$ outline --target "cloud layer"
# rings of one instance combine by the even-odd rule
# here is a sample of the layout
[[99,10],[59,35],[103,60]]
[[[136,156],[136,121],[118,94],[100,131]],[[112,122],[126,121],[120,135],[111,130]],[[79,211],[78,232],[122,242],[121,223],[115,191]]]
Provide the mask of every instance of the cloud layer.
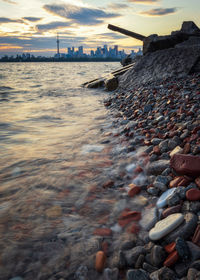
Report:
[[55,15],[62,17],[71,21],[71,22],[83,25],[94,25],[98,24],[103,23],[105,18],[112,18],[120,16],[119,14],[115,13],[108,13],[102,10],[93,8],[80,7],[73,5],[44,5],[44,9],[49,12]]
[[60,22],[56,21],[58,22],[53,22],[46,24],[40,24],[36,26],[37,30],[40,31],[47,31],[57,29],[66,27],[70,26],[70,23],[66,22]]
[[140,14],[148,16],[162,16],[170,14],[173,14],[177,12],[177,8],[158,8],[154,9],[142,12]]
[[139,4],[154,4],[160,2],[160,0],[128,0],[128,2]]
[[23,20],[19,19],[13,19],[4,17],[0,17],[0,24],[5,23],[11,23],[13,22],[18,23],[23,23]]
[[31,22],[36,22],[42,19],[43,18],[35,17],[23,17],[23,19],[24,19]]

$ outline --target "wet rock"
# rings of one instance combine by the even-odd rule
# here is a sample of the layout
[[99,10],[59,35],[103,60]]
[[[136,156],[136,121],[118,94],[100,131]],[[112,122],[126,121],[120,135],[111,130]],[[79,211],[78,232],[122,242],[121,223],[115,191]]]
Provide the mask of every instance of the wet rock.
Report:
[[193,188],[194,189],[189,189],[186,193],[186,198],[190,201],[195,201],[200,200],[200,190]]
[[75,273],[74,278],[76,280],[87,280],[88,278],[88,270],[87,266],[85,266],[81,265]]
[[173,206],[177,205],[180,201],[180,198],[176,191],[174,193],[170,195],[167,199],[167,202],[168,206]]
[[128,242],[124,242],[121,246],[121,250],[128,250],[132,249],[135,245],[135,241],[126,241]]
[[196,229],[195,230],[194,234],[192,238],[192,242],[200,247],[200,225],[197,225]]
[[167,152],[169,148],[168,145],[168,140],[163,140],[165,141],[162,141],[159,145],[160,152],[163,153]]
[[163,248],[164,247],[158,246],[160,245],[156,245],[152,248],[151,253],[151,262],[154,266],[158,267],[162,266],[161,265],[164,261],[166,257],[166,253]]
[[158,200],[156,204],[156,205],[158,208],[162,208],[166,206],[167,204],[167,199],[172,195],[175,193],[176,193],[176,188],[172,188],[170,189],[169,189],[162,194]]
[[157,270],[157,267],[155,267],[145,262],[143,264],[143,269],[148,272],[151,273]]
[[153,280],[177,280],[177,278],[173,271],[167,267],[162,267],[161,269],[157,270],[154,272],[150,274],[150,279]]
[[127,271],[126,278],[128,280],[149,280],[149,276],[148,276],[147,272],[143,271],[145,270],[139,269],[131,269]]
[[171,158],[170,162],[171,168],[173,168],[176,172],[177,174],[186,175],[194,177],[196,177],[200,175],[200,156],[196,156],[180,154],[176,154]]
[[139,221],[141,218],[141,213],[137,211],[123,211],[119,218],[118,219],[118,224],[123,227],[130,223],[130,222],[135,221]]
[[200,251],[199,246],[198,246],[193,243],[189,241],[187,241],[187,243],[190,253],[190,258],[191,256],[190,260],[193,262],[199,259],[200,259]]
[[179,256],[184,260],[189,260],[190,256],[190,254],[188,246],[186,242],[182,238],[178,237],[176,240],[176,246],[175,246]]
[[123,251],[120,251],[119,253],[119,257],[118,268],[120,269],[124,269],[125,268],[127,264],[126,265],[126,260],[125,255]]
[[10,280],[23,280],[23,278],[21,277],[17,277],[19,276],[8,279]]
[[172,242],[178,237],[180,237],[186,240],[191,236],[192,236],[196,227],[197,223],[197,216],[194,214],[189,212],[184,215],[184,222],[180,225],[173,231],[170,233],[164,238],[167,243],[171,243]]
[[145,260],[145,256],[142,254],[140,254],[135,264],[135,268],[137,269],[142,268],[144,260]]
[[103,280],[118,280],[118,278],[119,272],[117,268],[112,269],[108,268],[106,268],[105,270],[104,268],[103,276]]
[[117,89],[118,85],[118,80],[117,78],[113,76],[113,77],[110,78],[105,81],[105,86],[108,91],[113,91]]
[[149,187],[147,190],[148,193],[154,196],[157,196],[159,194],[160,190],[158,188],[154,187]]
[[104,252],[102,251],[98,251],[96,255],[95,267],[96,271],[101,272],[102,272],[105,266],[106,258],[106,256]]
[[167,168],[169,167],[169,160],[158,160],[158,161],[150,163],[147,167],[147,172],[148,174],[159,175]]
[[175,213],[179,213],[181,209],[181,205],[180,204],[178,205],[166,208],[162,213],[162,217],[165,218],[170,215]]
[[200,271],[200,259],[191,263],[190,267],[193,268],[198,269],[196,270]]
[[156,223],[155,227],[149,232],[149,238],[152,240],[158,240],[162,238],[171,232],[176,228],[183,222],[184,218],[184,216],[180,213],[176,213],[178,214],[173,214],[162,220]]
[[158,138],[153,138],[151,141],[152,144],[155,145],[159,145],[162,141],[162,139]]
[[136,262],[139,256],[139,255],[144,254],[145,254],[146,251],[143,246],[136,246],[136,247],[130,250],[125,252],[126,260],[129,267],[133,267],[131,266],[135,265]]
[[196,276],[198,272],[199,271],[193,268],[190,268],[188,271],[187,275],[187,279],[190,280],[196,280]]
[[175,264],[174,269],[179,278],[183,277],[187,275],[187,272],[190,266],[190,262],[179,262]]

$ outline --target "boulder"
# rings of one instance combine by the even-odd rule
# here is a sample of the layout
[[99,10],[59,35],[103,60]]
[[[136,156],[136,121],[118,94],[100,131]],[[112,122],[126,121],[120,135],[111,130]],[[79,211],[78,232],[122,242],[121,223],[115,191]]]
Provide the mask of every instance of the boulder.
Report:
[[177,174],[183,175],[187,175],[193,177],[198,177],[200,174],[200,156],[187,155],[183,154],[174,154],[170,161],[171,168],[173,168]]

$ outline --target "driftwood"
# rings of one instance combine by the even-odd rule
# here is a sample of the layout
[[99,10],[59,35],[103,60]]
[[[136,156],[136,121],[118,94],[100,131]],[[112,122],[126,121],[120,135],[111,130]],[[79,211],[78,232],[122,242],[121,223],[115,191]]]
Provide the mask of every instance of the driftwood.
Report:
[[111,73],[102,77],[92,80],[81,85],[84,87],[89,88],[97,88],[102,87],[106,85],[108,80],[115,78],[123,74],[131,68],[134,64],[135,63],[133,63],[114,71]]

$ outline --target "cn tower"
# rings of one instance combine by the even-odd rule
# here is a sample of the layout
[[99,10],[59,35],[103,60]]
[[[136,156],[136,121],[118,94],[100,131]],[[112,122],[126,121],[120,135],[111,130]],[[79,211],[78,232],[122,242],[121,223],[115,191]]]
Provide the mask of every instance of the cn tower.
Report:
[[57,54],[60,55],[59,48],[59,36],[57,32]]

